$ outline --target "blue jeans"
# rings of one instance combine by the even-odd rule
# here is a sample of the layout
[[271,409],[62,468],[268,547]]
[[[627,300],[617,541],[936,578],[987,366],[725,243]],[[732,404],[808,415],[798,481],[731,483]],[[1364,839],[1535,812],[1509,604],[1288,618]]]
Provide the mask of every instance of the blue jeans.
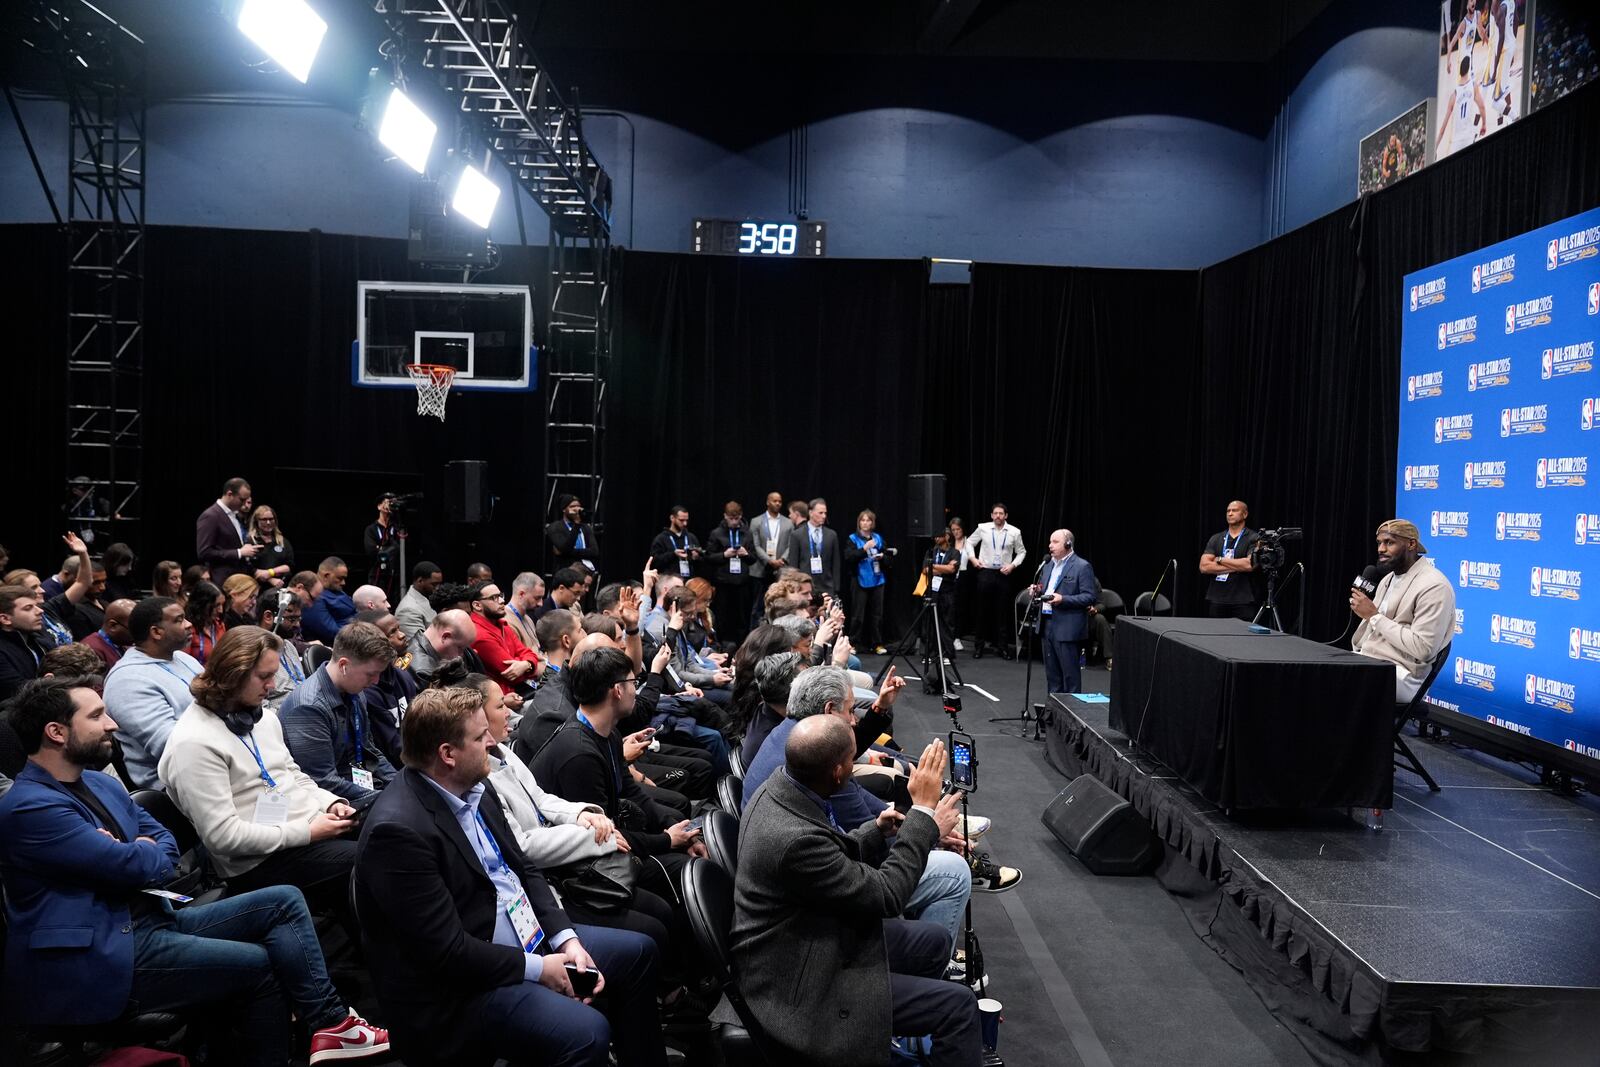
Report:
[[957,853],[941,849],[930,851],[924,871],[904,909],[907,917],[939,925],[949,936],[944,958],[949,959],[954,952],[961,929],[965,908],[971,892],[971,870],[967,861]]
[[641,933],[576,924],[573,929],[604,977],[605,987],[592,1007],[530,981],[499,987],[468,999],[465,1012],[478,1036],[475,1051],[517,1062],[531,1061],[545,1067],[604,1067],[608,1062],[608,1045],[614,1040],[620,1067],[664,1067],[666,1060],[655,999],[657,952],[653,941]]
[[729,755],[729,747],[725,738],[717,729],[679,718],[671,734],[681,734],[690,739],[688,743],[704,751],[709,756],[718,775],[724,775],[730,772]]
[[241,1032],[239,1042],[224,1058],[231,1062],[281,1066],[290,1060],[289,1012],[293,1009],[312,1031],[339,1024],[348,1014],[328,976],[320,945],[300,890],[280,885],[167,914],[162,911],[139,918],[134,927],[134,968],[129,1008],[143,1013],[214,1004],[232,1009],[214,1017],[233,1021]]

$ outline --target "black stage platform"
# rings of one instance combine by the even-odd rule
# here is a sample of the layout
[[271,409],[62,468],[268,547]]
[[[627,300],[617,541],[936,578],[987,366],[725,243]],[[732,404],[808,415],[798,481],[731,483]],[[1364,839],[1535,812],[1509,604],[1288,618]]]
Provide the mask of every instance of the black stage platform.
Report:
[[1199,932],[1247,978],[1268,1006],[1323,1062],[1422,1060],[1509,1063],[1600,1063],[1600,804],[1563,798],[1440,745],[1417,743],[1420,756],[1444,788],[1434,795],[1407,772],[1396,772],[1393,807],[1377,832],[1336,811],[1228,818],[1155,759],[1132,751],[1127,738],[1108,725],[1109,706],[1055,694],[1048,740],[1050,764],[1069,777],[1089,772],[1134,804],[1169,847],[1160,878],[1186,905]]

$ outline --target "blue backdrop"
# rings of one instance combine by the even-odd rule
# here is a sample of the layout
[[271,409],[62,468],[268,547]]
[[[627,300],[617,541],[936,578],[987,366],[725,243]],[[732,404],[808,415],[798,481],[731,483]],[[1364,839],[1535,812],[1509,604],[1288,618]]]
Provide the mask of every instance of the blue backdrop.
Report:
[[1600,214],[1597,209],[1409,275],[1405,278],[1397,496],[1397,513],[1419,523],[1432,558],[1458,585],[1453,655],[1429,694],[1435,702],[1514,731],[1600,758],[1600,391],[1595,348],[1600,332]]

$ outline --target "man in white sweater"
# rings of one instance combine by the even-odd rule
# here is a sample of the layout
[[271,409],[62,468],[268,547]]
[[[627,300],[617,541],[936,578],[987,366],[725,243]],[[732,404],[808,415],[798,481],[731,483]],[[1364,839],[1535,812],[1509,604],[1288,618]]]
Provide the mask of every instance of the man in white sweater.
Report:
[[1370,598],[1361,589],[1351,588],[1350,608],[1362,620],[1352,640],[1352,651],[1393,663],[1396,670],[1396,702],[1410,702],[1425,681],[1433,660],[1448,643],[1454,622],[1455,596],[1451,583],[1429,559],[1421,558],[1426,552],[1417,526],[1405,519],[1392,519],[1379,525],[1376,535],[1379,567],[1386,572]]
[[355,828],[355,810],[338,796],[316,784],[292,759],[276,715],[261,708],[276,678],[280,640],[260,628],[247,626],[228,631],[216,646],[195,689],[195,698],[169,735],[158,769],[170,796],[195,827],[216,868],[235,892],[281,884],[299,886],[312,910],[342,911],[357,843],[345,835]]

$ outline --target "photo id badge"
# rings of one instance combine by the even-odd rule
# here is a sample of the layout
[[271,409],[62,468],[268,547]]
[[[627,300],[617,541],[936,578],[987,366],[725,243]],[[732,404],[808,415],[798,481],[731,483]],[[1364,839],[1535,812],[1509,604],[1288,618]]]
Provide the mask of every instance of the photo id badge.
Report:
[[737,575],[742,574],[742,560],[737,556],[728,558],[729,571],[730,575]]
[[810,573],[815,576],[823,574],[822,557],[814,555],[810,557]]
[[519,890],[518,896],[505,904],[505,911],[519,940],[523,944],[525,952],[534,952],[543,941],[544,934],[524,890]]
[[939,592],[942,586],[943,576],[936,575],[932,577],[930,585],[932,592]]
[[778,558],[777,543],[777,537],[773,536],[766,541],[766,551],[769,558],[774,559]]
[[[1228,547],[1223,550],[1220,558],[1226,559],[1234,557],[1235,552],[1233,547]],[[1216,581],[1221,582],[1227,582],[1230,576],[1227,572],[1215,576]]]
[[281,790],[271,789],[258,798],[253,817],[254,824],[262,826],[277,827],[285,825],[288,819],[289,806],[287,797]]
[[373,772],[361,766],[354,766],[351,770],[352,782],[359,787],[369,790],[375,790],[376,786]]
[[687,558],[682,558],[679,562],[679,568],[680,576],[687,578],[691,576],[691,571],[690,564]]

